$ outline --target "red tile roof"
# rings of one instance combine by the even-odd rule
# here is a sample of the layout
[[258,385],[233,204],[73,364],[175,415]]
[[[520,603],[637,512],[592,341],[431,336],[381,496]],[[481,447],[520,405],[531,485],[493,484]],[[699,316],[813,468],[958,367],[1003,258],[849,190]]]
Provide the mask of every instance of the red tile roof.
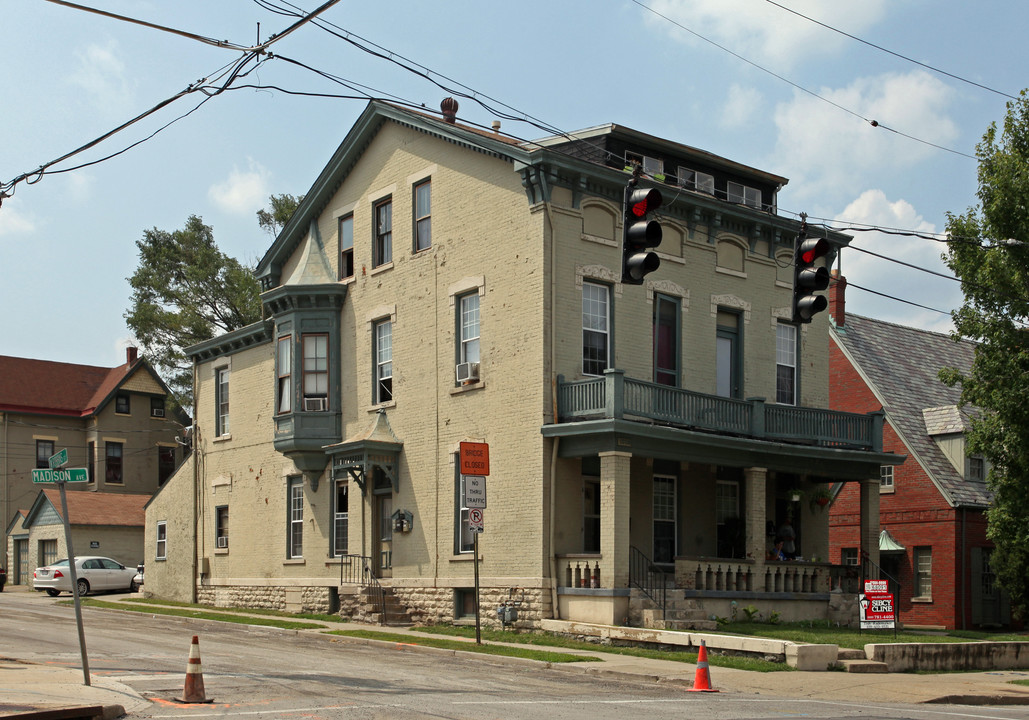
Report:
[[[66,496],[69,523],[75,525],[89,525],[143,527],[145,523],[144,505],[150,500],[151,495],[141,494],[101,493],[89,491],[67,491]],[[42,491],[60,516],[62,508],[59,489],[45,489]]]
[[0,356],[0,411],[37,413],[51,415],[74,416],[87,416],[95,412],[98,406],[143,360],[138,360],[113,368],[108,368],[5,356]]

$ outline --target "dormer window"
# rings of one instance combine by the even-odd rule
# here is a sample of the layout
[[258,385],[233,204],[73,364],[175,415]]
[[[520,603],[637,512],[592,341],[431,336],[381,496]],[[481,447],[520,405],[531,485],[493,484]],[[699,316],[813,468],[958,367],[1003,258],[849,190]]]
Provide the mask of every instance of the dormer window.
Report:
[[687,189],[714,195],[714,177],[710,174],[693,170],[679,165],[678,172],[678,179],[681,186]]
[[654,176],[663,174],[663,162],[661,159],[631,152],[626,152],[625,157],[626,165],[631,166],[637,164],[641,165],[643,172],[648,175]]
[[759,209],[762,207],[761,198],[761,190],[734,182],[727,182],[727,201],[734,203],[741,204]]
[[970,457],[968,460],[968,468],[967,481],[984,482],[986,478],[985,461],[983,457]]

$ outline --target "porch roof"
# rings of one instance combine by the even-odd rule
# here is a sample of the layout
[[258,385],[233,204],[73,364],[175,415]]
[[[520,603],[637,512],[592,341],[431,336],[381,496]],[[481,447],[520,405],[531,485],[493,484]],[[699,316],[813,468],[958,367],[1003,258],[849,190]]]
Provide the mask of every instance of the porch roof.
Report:
[[619,451],[652,458],[705,463],[733,467],[762,467],[775,471],[813,475],[838,480],[856,480],[879,477],[881,465],[898,465],[907,457],[890,453],[779,442],[658,425],[622,419],[600,419],[544,425],[540,430],[545,437],[560,438],[559,457],[583,457],[605,452]]

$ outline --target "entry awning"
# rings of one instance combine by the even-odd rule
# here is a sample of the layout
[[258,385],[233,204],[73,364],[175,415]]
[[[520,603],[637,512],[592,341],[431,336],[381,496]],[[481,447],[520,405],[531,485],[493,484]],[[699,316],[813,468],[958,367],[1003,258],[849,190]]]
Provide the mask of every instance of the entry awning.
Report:
[[880,554],[885,553],[901,553],[906,552],[906,548],[902,545],[890,534],[888,530],[882,530],[879,539],[879,548]]
[[395,492],[399,491],[397,468],[400,453],[403,448],[403,442],[399,440],[393,432],[384,409],[380,407],[372,424],[367,432],[339,443],[323,447],[332,460],[332,479],[349,476],[356,482],[364,493],[366,489],[367,478],[371,473],[373,468],[379,468],[389,479]]

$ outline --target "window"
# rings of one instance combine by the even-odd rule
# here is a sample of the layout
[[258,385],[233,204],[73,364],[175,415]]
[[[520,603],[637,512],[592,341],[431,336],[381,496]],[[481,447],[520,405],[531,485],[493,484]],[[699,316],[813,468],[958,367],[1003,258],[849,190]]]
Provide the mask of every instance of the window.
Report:
[[48,440],[36,440],[36,462],[35,467],[38,469],[49,469],[49,458],[55,454],[54,447],[54,441]]
[[288,538],[287,557],[292,558],[303,558],[303,509],[304,498],[302,477],[291,477],[288,482],[288,506],[289,511],[288,524]]
[[658,175],[663,173],[663,161],[658,158],[647,156],[632,152],[625,152],[626,164],[630,165],[635,164],[641,164],[644,173],[651,176]]
[[87,474],[88,482],[91,483],[95,482],[96,447],[94,440],[87,443],[86,458]]
[[740,505],[740,485],[738,481],[721,480],[716,483],[715,512],[717,553],[717,557],[742,557],[738,546],[742,544],[740,520],[741,516]]
[[477,291],[460,297],[458,305],[459,309],[459,362],[480,362],[480,299]]
[[58,545],[56,539],[40,540],[39,554],[42,565],[53,565],[58,559]]
[[165,397],[150,397],[150,411],[151,417],[161,418],[165,417]]
[[587,478],[584,482],[583,491],[583,553],[600,553],[601,526],[601,503],[600,484],[599,480]]
[[414,251],[417,252],[431,247],[431,181],[427,180],[414,186],[414,236],[415,240]]
[[349,483],[345,481],[337,481],[334,501],[333,548],[333,557],[342,557],[348,554],[348,519],[349,501],[348,497]]
[[739,398],[741,394],[740,381],[740,350],[739,315],[735,313],[719,310],[717,314],[716,347],[716,394],[723,397]]
[[676,387],[679,383],[678,361],[679,357],[678,349],[680,344],[679,333],[679,313],[680,303],[677,298],[655,294],[654,299],[654,322],[653,331],[654,353],[654,383]]
[[123,483],[123,444],[119,442],[106,442],[106,462],[105,479],[107,483],[119,484]]
[[711,174],[695,171],[680,165],[678,169],[678,178],[681,185],[685,188],[712,195],[714,195],[714,178]]
[[610,360],[609,323],[609,290],[607,286],[589,282],[583,282],[582,287],[583,365],[583,373],[589,375],[602,375],[609,366]]
[[729,202],[737,203],[760,209],[762,207],[761,198],[761,190],[734,182],[727,182],[727,198]]
[[353,214],[339,219],[338,229],[340,254],[340,279],[350,278],[354,276],[353,237]]
[[373,250],[373,268],[392,262],[392,203],[391,198],[377,203],[374,207],[374,227]]
[[793,325],[779,323],[777,327],[776,348],[776,402],[780,404],[797,405],[797,328]]
[[215,370],[215,402],[216,406],[215,429],[215,436],[221,436],[229,434],[229,370],[226,366]]
[[985,481],[986,474],[985,471],[985,460],[981,457],[970,457],[968,461],[968,474],[967,479],[970,481],[981,482]]
[[458,480],[456,484],[457,495],[456,500],[456,528],[455,553],[473,553],[474,539],[469,522],[469,510],[464,504],[465,493],[464,484],[465,476],[457,472]]
[[653,558],[656,563],[673,563],[676,555],[676,491],[675,484],[677,480],[673,477],[655,475],[653,479]]
[[393,399],[392,382],[392,323],[388,320],[374,324],[374,383],[373,404],[379,404],[388,402]]
[[224,505],[215,507],[215,521],[216,549],[228,549],[228,533],[229,509],[227,505]]
[[116,397],[116,401],[115,412],[119,414],[130,414],[130,397],[128,394],[120,393]]
[[292,407],[291,356],[291,335],[278,338],[276,359],[277,369],[277,409],[279,414],[291,412]]
[[850,547],[852,548],[841,548],[841,564],[847,566],[858,566],[858,548]]
[[166,521],[158,521],[156,529],[156,552],[155,557],[159,560],[167,559],[167,525]]
[[174,472],[176,467],[175,448],[170,446],[158,446],[157,450],[158,454],[158,487],[162,486],[171,476]]
[[913,561],[914,581],[913,597],[921,599],[931,599],[932,595],[932,587],[931,583],[932,573],[932,551],[931,547],[925,546],[919,546],[914,549]]
[[303,377],[304,411],[328,411],[328,335],[322,334],[306,334],[302,336],[303,356]]
[[882,465],[880,468],[880,491],[890,491],[894,490],[894,466],[890,465]]

